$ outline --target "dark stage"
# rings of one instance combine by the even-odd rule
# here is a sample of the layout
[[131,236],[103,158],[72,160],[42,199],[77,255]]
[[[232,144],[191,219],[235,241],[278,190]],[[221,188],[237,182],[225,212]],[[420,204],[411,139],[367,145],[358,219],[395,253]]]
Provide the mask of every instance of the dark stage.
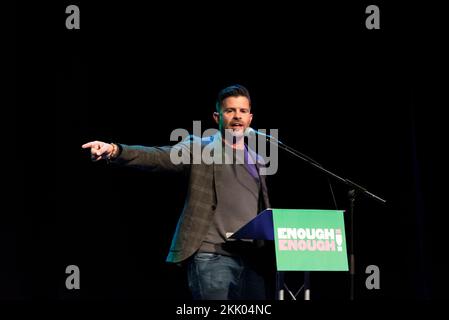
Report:
[[[446,210],[440,208],[445,204],[442,169],[444,145],[439,95],[444,85],[431,85],[431,71],[439,72],[437,60],[442,57],[439,34],[409,23],[421,8],[380,3],[381,30],[366,30],[366,4],[319,4],[313,5],[251,2],[244,5],[232,2],[211,5],[194,3],[139,6],[126,3],[95,5],[79,2],[81,22],[79,31],[65,28],[66,4],[17,6],[15,67],[17,88],[13,139],[4,142],[14,155],[5,167],[7,190],[0,232],[2,253],[0,299],[97,301],[154,300],[191,301],[183,270],[164,262],[186,193],[186,179],[174,174],[151,173],[92,162],[81,144],[94,140],[153,146],[173,144],[169,138],[173,129],[184,128],[191,132],[193,121],[202,121],[203,129],[215,127],[212,117],[217,91],[236,82],[246,86],[251,93],[254,117],[252,128],[277,129],[281,140],[318,161],[327,168],[354,181],[387,200],[385,206],[359,194],[356,200],[354,230],[356,264],[355,295],[358,301],[430,300],[447,298],[447,263],[445,259]],[[306,208],[335,209],[326,177],[303,162],[280,150],[278,173],[267,178],[273,208]],[[347,272],[312,272],[311,277],[312,301],[347,301],[349,297],[349,276]],[[65,267],[72,264],[80,267],[81,289],[67,291]],[[374,264],[380,269],[380,289],[367,290],[365,268]],[[348,210],[347,187],[331,179],[338,209]],[[302,273],[290,274],[292,288],[302,284]]]

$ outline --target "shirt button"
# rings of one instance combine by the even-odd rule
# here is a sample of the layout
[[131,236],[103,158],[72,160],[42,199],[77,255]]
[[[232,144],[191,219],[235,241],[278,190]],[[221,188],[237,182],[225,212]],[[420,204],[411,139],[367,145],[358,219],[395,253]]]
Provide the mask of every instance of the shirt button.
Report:
[[216,209],[216,205],[212,205],[211,207],[213,211],[214,210]]

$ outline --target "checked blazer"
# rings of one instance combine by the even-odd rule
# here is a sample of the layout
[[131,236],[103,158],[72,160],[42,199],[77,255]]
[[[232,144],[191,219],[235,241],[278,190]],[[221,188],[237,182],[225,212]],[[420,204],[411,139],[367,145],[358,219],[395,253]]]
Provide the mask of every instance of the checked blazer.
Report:
[[[152,171],[172,171],[187,174],[189,179],[187,194],[182,212],[178,221],[166,261],[173,263],[179,263],[190,257],[198,250],[207,234],[217,205],[216,180],[217,172],[223,167],[214,163],[208,164],[202,162],[198,164],[188,162],[186,163],[174,164],[169,154],[174,151],[189,155],[193,159],[194,144],[200,151],[210,147],[213,155],[215,150],[223,150],[215,148],[222,145],[221,133],[203,138],[192,136],[188,137],[174,146],[152,147],[120,145],[121,153],[111,163]],[[266,185],[265,176],[259,174],[260,179],[259,212],[270,207]],[[249,148],[250,155],[256,160],[258,171],[264,160]]]

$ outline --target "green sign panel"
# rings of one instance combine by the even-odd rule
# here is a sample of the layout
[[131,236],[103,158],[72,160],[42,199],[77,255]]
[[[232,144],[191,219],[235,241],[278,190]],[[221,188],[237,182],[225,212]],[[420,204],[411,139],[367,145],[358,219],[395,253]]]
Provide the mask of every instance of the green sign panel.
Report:
[[281,271],[348,271],[348,265],[343,210],[309,210],[287,209],[273,209],[273,219],[277,269]]

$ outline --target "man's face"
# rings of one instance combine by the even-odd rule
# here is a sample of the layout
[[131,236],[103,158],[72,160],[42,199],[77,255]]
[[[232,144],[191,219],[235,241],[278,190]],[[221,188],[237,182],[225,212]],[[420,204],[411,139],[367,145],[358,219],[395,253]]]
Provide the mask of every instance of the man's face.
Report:
[[219,127],[220,130],[223,134],[225,129],[232,129],[234,136],[242,136],[246,128],[250,126],[253,116],[250,112],[250,104],[248,98],[241,96],[236,97],[229,97],[223,100],[220,114],[216,112],[214,114],[214,118]]

